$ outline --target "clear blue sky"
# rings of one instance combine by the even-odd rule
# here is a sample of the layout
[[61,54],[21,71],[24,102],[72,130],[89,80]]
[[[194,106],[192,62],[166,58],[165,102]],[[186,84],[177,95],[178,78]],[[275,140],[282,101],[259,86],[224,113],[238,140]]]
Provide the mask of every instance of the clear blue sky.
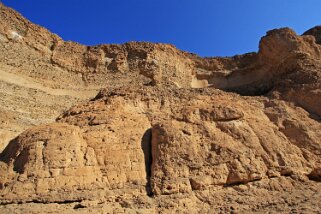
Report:
[[68,0],[0,0],[6,5],[12,7],[33,22],[45,27],[67,40],[76,41],[83,44],[92,45],[104,43],[122,43],[130,41],[145,41],[167,43],[173,44],[180,49],[206,56],[227,56],[249,52],[257,51],[259,39],[264,35],[267,30],[287,26],[292,28],[299,34],[316,25],[321,25],[321,0],[198,0]]

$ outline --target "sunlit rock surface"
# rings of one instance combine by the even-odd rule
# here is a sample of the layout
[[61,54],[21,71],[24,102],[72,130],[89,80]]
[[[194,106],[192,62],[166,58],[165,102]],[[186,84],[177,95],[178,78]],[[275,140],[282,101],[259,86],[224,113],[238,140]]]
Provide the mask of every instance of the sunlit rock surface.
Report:
[[321,183],[321,64],[320,27],[315,27],[300,36],[288,28],[271,30],[261,39],[258,52],[230,57],[202,58],[196,55],[178,50],[173,45],[134,42],[118,45],[104,45],[89,47],[77,43],[67,42],[43,28],[29,22],[16,12],[0,4],[0,152],[0,210],[4,213],[32,212],[36,213],[51,212],[157,213],[186,212],[196,213],[266,212],[305,213],[320,212]]

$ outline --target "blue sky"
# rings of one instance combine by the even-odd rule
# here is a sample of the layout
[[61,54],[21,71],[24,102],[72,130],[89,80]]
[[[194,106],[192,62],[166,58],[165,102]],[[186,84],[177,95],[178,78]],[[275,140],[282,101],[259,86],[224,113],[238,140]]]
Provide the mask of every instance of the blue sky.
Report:
[[290,27],[300,34],[316,25],[321,25],[321,0],[192,0],[89,0],[0,0],[6,5],[12,7],[33,22],[47,28],[67,40],[76,41],[83,44],[92,45],[104,43],[122,43],[130,41],[145,41],[167,43],[173,44],[180,49],[198,54],[202,56],[229,56],[248,52],[257,51],[258,43],[267,30],[286,26]]

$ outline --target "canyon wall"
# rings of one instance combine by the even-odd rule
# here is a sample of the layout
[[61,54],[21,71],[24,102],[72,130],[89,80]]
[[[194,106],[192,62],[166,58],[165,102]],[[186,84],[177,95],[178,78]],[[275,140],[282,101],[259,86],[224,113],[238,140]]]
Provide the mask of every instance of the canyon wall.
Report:
[[63,207],[67,213],[80,208],[97,210],[128,212],[201,212],[264,211],[268,205],[273,211],[281,210],[287,212],[312,212],[321,210],[319,203],[321,171],[321,66],[320,26],[309,30],[301,36],[288,28],[271,30],[261,39],[258,52],[230,57],[202,57],[179,50],[172,45],[141,42],[131,42],[123,44],[87,46],[67,41],[43,28],[28,21],[15,11],[0,4],[0,120],[0,152],[0,201],[3,211],[10,212],[17,206],[36,212],[52,205],[55,212]]

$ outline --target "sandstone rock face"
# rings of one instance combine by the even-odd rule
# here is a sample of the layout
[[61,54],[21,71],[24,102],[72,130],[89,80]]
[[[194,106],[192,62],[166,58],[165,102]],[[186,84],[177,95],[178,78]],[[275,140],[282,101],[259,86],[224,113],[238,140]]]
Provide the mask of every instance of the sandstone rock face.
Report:
[[[7,115],[14,114],[16,118],[8,118],[10,125],[1,127],[0,135],[2,139],[0,143],[4,145],[12,138],[30,126],[51,122],[60,114],[77,102],[91,98],[97,94],[100,88],[109,87],[119,87],[129,85],[140,85],[144,84],[159,85],[174,85],[178,87],[190,87],[193,76],[193,62],[188,58],[189,54],[178,50],[171,45],[133,42],[122,45],[103,45],[92,47],[88,47],[77,43],[64,41],[56,35],[49,32],[45,29],[28,21],[12,10],[0,4],[0,92],[4,98],[1,102],[0,112]],[[30,95],[34,99],[29,99]]]
[[69,191],[71,192],[92,186],[97,183],[97,178],[101,173],[97,165],[97,160],[93,151],[85,142],[80,133],[80,129],[66,124],[54,124],[50,126],[41,126],[25,132],[9,143],[5,150],[1,159],[10,166],[10,174],[4,173],[1,174],[3,183],[2,184],[10,186],[10,192],[4,192],[7,199],[12,197],[16,199],[20,197],[29,198],[37,198],[37,195],[42,195],[50,191],[57,190]]
[[141,213],[202,212],[206,213],[261,212],[296,212],[305,213],[320,212],[321,144],[321,50],[318,27],[308,31],[302,36],[287,28],[270,31],[261,39],[258,52],[227,58],[204,58],[178,50],[173,45],[131,42],[121,45],[104,45],[88,47],[72,42],[66,42],[42,28],[29,22],[14,11],[0,4],[0,74],[1,112],[0,138],[6,147],[0,155],[0,210],[5,213],[20,212],[67,212]]

